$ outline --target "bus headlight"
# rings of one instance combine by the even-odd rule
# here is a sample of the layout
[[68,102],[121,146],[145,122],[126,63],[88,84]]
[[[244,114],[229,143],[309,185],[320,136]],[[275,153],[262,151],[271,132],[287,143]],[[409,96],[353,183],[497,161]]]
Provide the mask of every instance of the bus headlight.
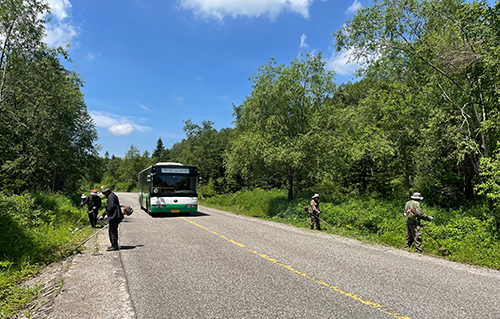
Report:
[[197,207],[197,204],[186,204],[186,206],[184,207],[188,208],[192,208]]

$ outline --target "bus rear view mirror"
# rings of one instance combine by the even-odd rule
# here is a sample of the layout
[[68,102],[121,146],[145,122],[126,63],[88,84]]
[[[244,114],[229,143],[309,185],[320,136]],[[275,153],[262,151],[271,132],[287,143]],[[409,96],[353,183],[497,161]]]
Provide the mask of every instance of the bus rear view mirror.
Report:
[[151,175],[147,175],[147,182],[150,182],[151,180]]

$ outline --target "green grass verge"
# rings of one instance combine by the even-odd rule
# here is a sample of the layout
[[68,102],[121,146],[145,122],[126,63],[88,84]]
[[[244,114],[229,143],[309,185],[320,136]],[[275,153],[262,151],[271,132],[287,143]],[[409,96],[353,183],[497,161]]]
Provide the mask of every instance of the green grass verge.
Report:
[[[38,273],[44,266],[57,261],[72,254],[74,248],[86,238],[92,232],[85,211],[76,206],[67,198],[59,194],[35,193],[34,194],[12,195],[0,194],[0,319],[8,318],[17,311],[24,309],[41,291],[41,287],[28,288],[21,286],[22,282]],[[81,220],[77,226],[77,221],[83,216]],[[75,232],[76,227],[81,228]]]
[[[435,217],[434,221],[425,227],[423,234],[424,245],[423,249],[425,254],[438,255],[440,246],[431,236],[452,253],[447,259],[454,261],[487,267],[495,269],[500,269],[499,219],[497,213],[490,211],[485,205],[479,205],[453,210],[446,210],[441,208],[425,206],[425,200],[422,205],[425,214]],[[322,213],[320,217],[333,227],[326,226],[327,232],[353,238],[367,242],[402,248],[405,242],[405,220],[402,215],[406,200],[386,200],[367,198],[356,198],[340,203],[320,203]],[[200,200],[200,204],[236,213],[289,224],[299,227],[309,228],[309,214],[303,211],[303,206],[309,205],[310,199],[297,199],[289,203],[285,190],[256,190],[224,195],[218,195]]]

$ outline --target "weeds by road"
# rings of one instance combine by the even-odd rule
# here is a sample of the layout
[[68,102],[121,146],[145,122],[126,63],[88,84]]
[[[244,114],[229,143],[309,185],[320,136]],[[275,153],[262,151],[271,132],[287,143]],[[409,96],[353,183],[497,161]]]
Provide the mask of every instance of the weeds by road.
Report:
[[[452,210],[426,206],[424,201],[422,205],[425,213],[435,217],[434,221],[425,227],[431,236],[424,234],[424,254],[440,255],[439,246],[430,236],[434,237],[442,245],[453,253],[445,258],[455,261],[498,269],[500,269],[500,234],[498,217],[484,205],[478,205]],[[402,248],[405,241],[405,219],[402,214],[405,204],[405,200],[388,200],[368,198],[353,198],[335,203],[321,202],[321,218],[335,228],[328,227],[328,232],[365,241]],[[303,211],[303,207],[309,204],[311,198],[301,198],[288,202],[286,191],[257,189],[257,190],[213,196],[200,201],[205,206],[222,209],[236,213],[294,225],[300,227],[309,227],[309,214]]]

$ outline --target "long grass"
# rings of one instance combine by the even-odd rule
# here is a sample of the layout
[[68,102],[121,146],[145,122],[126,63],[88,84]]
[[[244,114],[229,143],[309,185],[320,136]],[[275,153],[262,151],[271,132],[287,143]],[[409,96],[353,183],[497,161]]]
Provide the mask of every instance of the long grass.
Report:
[[[422,205],[425,214],[436,218],[428,224],[423,232],[424,245],[423,249],[425,254],[434,255],[440,255],[439,247],[443,246],[452,254],[445,257],[449,260],[497,269],[500,269],[499,219],[497,214],[484,205],[479,205],[453,210],[447,210],[440,208],[427,206],[424,201]],[[328,232],[369,242],[395,247],[402,248],[405,242],[405,218],[402,216],[406,200],[385,200],[369,198],[354,198],[337,204],[320,202],[321,213],[320,218],[333,227],[322,224]],[[301,198],[288,202],[285,191],[277,190],[266,191],[258,189],[253,191],[239,192],[227,195],[218,195],[199,201],[202,205],[231,211],[235,213],[257,217],[294,225],[298,227],[309,227],[309,214],[301,209],[309,204],[311,198]]]
[[[61,195],[44,193],[33,193],[35,194],[12,195],[0,194],[0,318],[7,318],[20,309],[26,306],[38,293],[40,289],[22,287],[19,283],[38,273],[43,266],[60,260],[72,254],[75,246],[85,238],[91,230],[87,225],[88,221],[85,211],[74,204],[67,198]],[[77,226],[77,222],[83,214],[84,217]],[[78,226],[81,230],[75,231]]]

